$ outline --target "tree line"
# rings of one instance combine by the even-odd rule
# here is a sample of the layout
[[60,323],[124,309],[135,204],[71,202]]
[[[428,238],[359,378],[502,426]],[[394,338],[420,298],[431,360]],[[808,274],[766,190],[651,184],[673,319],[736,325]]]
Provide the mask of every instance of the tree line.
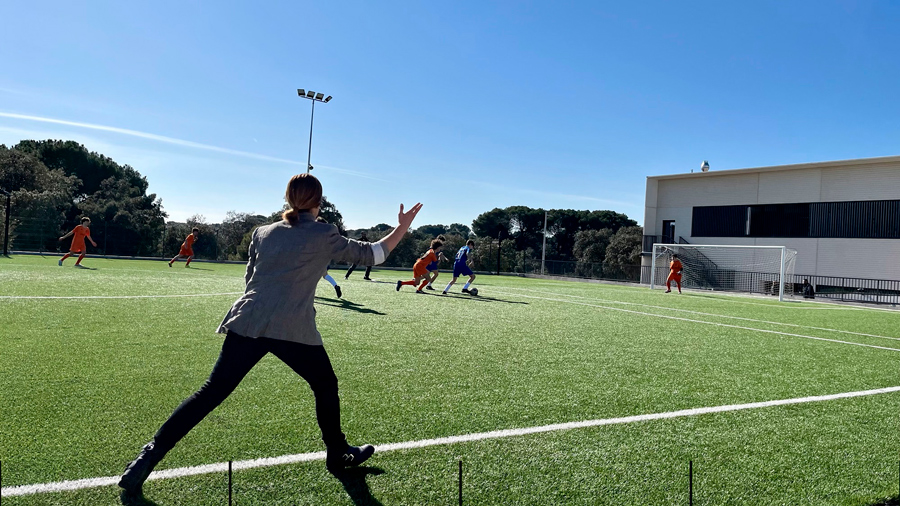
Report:
[[[0,188],[11,191],[13,200],[13,245],[15,249],[56,251],[59,247],[58,236],[75,226],[82,217],[92,218],[92,237],[98,244],[98,253],[127,256],[171,256],[177,252],[181,243],[193,227],[199,228],[201,235],[193,247],[198,258],[225,260],[245,260],[253,228],[280,220],[283,208],[266,215],[229,211],[220,223],[210,223],[201,215],[192,216],[184,223],[168,221],[159,196],[147,193],[148,180],[132,167],[120,164],[73,141],[49,140],[43,141],[25,140],[11,147],[0,145]],[[444,251],[451,259],[470,237],[476,239],[475,269],[486,271],[533,272],[543,253],[548,261],[600,266],[609,273],[640,263],[642,229],[624,214],[608,210],[539,209],[522,206],[496,208],[478,215],[470,226],[458,223],[423,225],[408,233],[386,261],[387,266],[408,267],[427,250],[432,239],[442,235],[445,240]],[[324,198],[320,214],[348,237],[377,241],[390,231],[391,226],[383,223],[366,229],[346,230],[342,215],[334,204]]]

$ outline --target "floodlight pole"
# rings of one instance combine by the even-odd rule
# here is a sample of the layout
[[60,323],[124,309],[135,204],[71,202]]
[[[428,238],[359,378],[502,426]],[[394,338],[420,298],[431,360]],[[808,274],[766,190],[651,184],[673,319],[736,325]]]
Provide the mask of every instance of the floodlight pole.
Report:
[[309,173],[311,169],[311,147],[313,130],[314,108],[315,104],[315,100],[311,100],[312,104],[311,111],[311,118],[309,135],[308,150],[307,173]]
[[545,211],[545,216],[543,234],[542,252],[541,275],[544,275],[545,264],[546,250],[547,221],[548,219],[548,211]]
[[10,224],[11,202],[11,193],[4,190],[0,188],[0,192],[6,195],[5,221],[4,228],[4,235],[3,256],[9,256],[9,230]]
[[313,131],[314,111],[315,103],[320,102],[327,103],[333,98],[330,95],[324,98],[324,94],[315,92],[311,90],[307,91],[303,89],[298,89],[298,95],[302,98],[308,99],[312,102],[308,149],[307,170],[308,175],[313,168],[311,164],[311,148]]

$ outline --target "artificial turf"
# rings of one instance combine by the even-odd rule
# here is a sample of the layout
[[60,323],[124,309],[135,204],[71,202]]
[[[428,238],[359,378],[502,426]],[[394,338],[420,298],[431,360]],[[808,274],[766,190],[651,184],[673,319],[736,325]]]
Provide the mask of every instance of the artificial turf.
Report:
[[[339,300],[325,281],[317,291],[318,324],[340,381],[343,427],[352,443],[384,444],[509,429],[900,386],[900,312],[703,293],[667,294],[638,287],[479,275],[480,297],[438,295],[449,277],[442,272],[434,292],[418,296],[407,286],[397,294],[393,284],[409,272],[373,271],[374,283],[357,273],[347,282],[333,269],[345,295]],[[856,398],[569,430],[378,453],[361,469],[337,479],[318,461],[246,470],[234,474],[235,504],[456,504],[458,461],[463,460],[465,504],[688,504],[688,460],[694,463],[694,504],[800,504],[873,505],[897,495],[900,452],[900,392]],[[243,286],[243,266],[202,263],[167,268],[165,262],[85,259],[86,270],[56,266],[56,257],[19,256],[0,260],[0,401],[0,454],[4,492],[13,486],[116,475],[182,400],[202,384],[215,360],[222,341],[213,331]],[[164,469],[322,450],[309,387],[271,355],[263,360],[228,399],[181,442],[157,468]],[[226,504],[225,475],[211,474],[147,482],[145,504],[172,505]],[[116,487],[2,498],[5,504],[118,504]]]

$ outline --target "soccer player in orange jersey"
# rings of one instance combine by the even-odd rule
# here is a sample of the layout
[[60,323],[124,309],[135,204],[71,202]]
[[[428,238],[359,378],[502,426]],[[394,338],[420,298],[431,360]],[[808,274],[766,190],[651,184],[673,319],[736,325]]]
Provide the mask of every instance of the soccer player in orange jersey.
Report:
[[189,267],[190,262],[193,258],[194,254],[192,246],[199,235],[199,228],[194,227],[191,234],[187,236],[180,249],[179,254],[170,260],[169,267],[179,258],[186,257],[187,259],[185,267]]
[[670,264],[670,272],[666,282],[667,288],[666,293],[671,293],[671,282],[675,281],[678,289],[678,293],[681,294],[681,285],[683,266],[678,258],[677,254],[673,254]]
[[431,241],[430,249],[415,262],[413,270],[414,278],[408,281],[397,281],[396,289],[398,292],[403,285],[407,285],[416,286],[421,282],[415,293],[424,293],[423,289],[427,285],[430,278],[428,267],[431,263],[438,261],[438,254],[443,244],[438,238]]
[[82,267],[81,262],[85,255],[86,251],[85,238],[89,240],[95,248],[97,245],[90,236],[89,224],[91,220],[87,217],[83,217],[80,224],[67,234],[59,238],[60,242],[71,236],[73,237],[69,253],[66,253],[58,262],[59,267],[63,265],[63,261],[74,253],[80,253],[75,265],[75,267]]

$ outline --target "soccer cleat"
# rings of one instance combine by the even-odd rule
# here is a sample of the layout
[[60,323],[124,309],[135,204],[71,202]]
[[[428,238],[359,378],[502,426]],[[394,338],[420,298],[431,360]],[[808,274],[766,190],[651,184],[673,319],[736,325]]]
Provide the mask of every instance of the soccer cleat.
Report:
[[342,297],[342,293],[341,289],[339,285],[335,285],[334,287],[336,294],[337,297],[340,298]]
[[63,265],[63,261],[61,260],[60,261],[59,259],[58,264],[60,267]]
[[80,264],[76,263],[74,266],[74,267],[84,269],[85,267]]
[[426,287],[427,290],[433,290],[431,291],[435,290],[431,285],[429,285],[427,286]]
[[366,276],[362,279],[370,281],[373,279],[371,278],[367,276]]
[[465,288],[461,290],[463,294],[464,293],[469,294],[470,292],[470,290]]
[[415,293],[420,294],[424,294],[426,293],[422,290],[418,290],[418,288]]
[[663,293],[671,293],[671,290],[667,290]]
[[164,455],[156,446],[155,442],[152,441],[143,447],[137,457],[127,465],[117,485],[129,493],[139,493],[144,483],[154,468],[159,462]]
[[400,290],[402,285],[402,281],[398,280],[396,286],[396,291],[398,291]]
[[448,293],[447,291],[443,291],[442,294],[443,295],[447,295]]
[[375,450],[374,446],[366,444],[359,447],[349,446],[342,452],[328,449],[326,459],[326,467],[330,472],[335,473],[340,471],[347,467],[354,467],[361,464],[374,454]]

